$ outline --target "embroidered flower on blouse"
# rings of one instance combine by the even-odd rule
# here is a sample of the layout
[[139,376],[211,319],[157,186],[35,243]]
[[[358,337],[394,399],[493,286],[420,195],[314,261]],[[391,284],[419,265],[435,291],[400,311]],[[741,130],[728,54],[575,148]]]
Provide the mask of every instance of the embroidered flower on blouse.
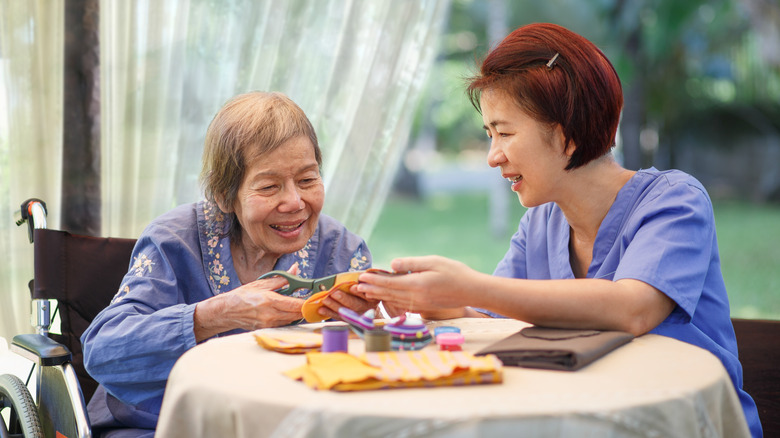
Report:
[[210,255],[214,253],[214,248],[216,248],[219,242],[219,236],[212,236],[208,239],[207,243],[208,249],[209,247],[208,252]]
[[145,254],[141,254],[137,257],[134,257],[134,262],[132,266],[133,276],[140,277],[144,275],[144,273],[151,273],[154,262],[150,259]]
[[223,248],[222,239],[228,227],[227,218],[214,204],[208,201],[202,203],[205,222],[203,225],[206,244],[208,248],[207,254],[214,258],[206,262],[209,272],[209,277],[216,292],[221,293],[222,287],[230,284],[230,277],[225,274],[225,268],[220,259],[220,252]]
[[349,270],[351,271],[364,270],[368,268],[369,264],[368,258],[362,254],[362,247],[356,250],[352,257],[350,261],[350,266]]
[[220,275],[221,275],[224,269],[224,267],[218,259],[214,259],[211,263],[210,271],[215,274]]
[[129,286],[125,285],[124,287],[120,289],[117,293],[112,299],[111,303],[113,304],[114,303],[122,300],[129,292]]
[[307,242],[305,246],[301,249],[296,252],[296,255],[302,259],[308,259],[309,255],[308,252],[310,248],[310,242]]
[[299,275],[303,278],[307,278],[304,272],[309,266],[309,252],[311,244],[309,240],[303,248],[299,250],[295,253],[295,257],[296,257],[300,267],[302,271]]

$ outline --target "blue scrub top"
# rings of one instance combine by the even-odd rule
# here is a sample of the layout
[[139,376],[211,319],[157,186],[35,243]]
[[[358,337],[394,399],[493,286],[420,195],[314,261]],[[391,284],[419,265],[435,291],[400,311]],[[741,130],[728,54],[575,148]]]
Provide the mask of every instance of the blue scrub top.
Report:
[[[643,281],[662,291],[677,304],[671,314],[651,332],[678,339],[709,350],[722,361],[736,389],[753,437],[763,436],[756,406],[750,395],[742,390],[742,367],[738,360],[736,339],[731,321],[728,298],[721,272],[712,203],[704,187],[694,177],[677,170],[660,171],[651,168],[639,171],[621,189],[600,227],[593,248],[593,258],[586,277],[614,280],[629,278]],[[510,248],[495,270],[494,275],[512,278],[543,279],[574,279],[569,256],[570,227],[560,208],[554,202],[528,209],[521,220],[518,231],[511,239]]]

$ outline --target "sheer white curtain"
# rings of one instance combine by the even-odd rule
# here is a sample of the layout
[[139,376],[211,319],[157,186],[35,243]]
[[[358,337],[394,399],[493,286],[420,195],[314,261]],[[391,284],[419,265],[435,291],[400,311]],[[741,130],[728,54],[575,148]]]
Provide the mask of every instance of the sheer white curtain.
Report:
[[[350,229],[368,238],[385,198],[407,138],[419,91],[432,63],[450,0],[184,0],[105,1],[100,2],[102,195],[102,235],[136,237],[150,220],[178,204],[197,200],[202,196],[198,180],[202,145],[208,123],[222,104],[235,94],[252,90],[273,90],[285,92],[305,110],[317,130],[324,156],[323,173],[326,185],[325,212],[343,221]],[[29,296],[24,284],[32,275],[32,252],[24,231],[12,224],[12,210],[30,196],[44,197],[52,212],[50,227],[58,227],[61,169],[62,0],[0,1],[0,56],[3,75],[0,114],[0,249],[9,258],[1,269],[0,337],[29,330]]]
[[319,137],[324,156],[323,173],[326,186],[325,211],[367,238],[383,203],[405,142],[420,88],[433,61],[438,36],[449,5],[449,0],[292,0],[172,1],[141,0],[101,3],[101,40],[103,179],[103,234],[136,237],[151,219],[178,204],[199,199],[202,193],[197,182],[203,141],[208,123],[222,104],[235,94],[252,90],[272,90],[286,92],[310,117]]
[[[20,1],[0,0],[0,254],[4,255],[0,267],[0,336],[9,338],[14,334],[33,331],[30,322],[30,298],[26,283],[33,278],[33,254],[26,230],[14,224],[15,213],[23,201],[32,197],[44,198],[51,211],[59,211],[62,146],[63,1],[38,0]],[[52,214],[48,222],[51,227],[59,227],[59,214]]]

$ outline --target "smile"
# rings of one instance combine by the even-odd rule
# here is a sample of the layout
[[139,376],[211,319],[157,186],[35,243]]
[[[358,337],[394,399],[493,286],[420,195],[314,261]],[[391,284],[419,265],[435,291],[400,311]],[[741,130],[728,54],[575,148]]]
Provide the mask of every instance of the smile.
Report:
[[306,221],[302,221],[302,222],[296,224],[290,225],[282,225],[276,224],[270,225],[270,227],[276,230],[283,232],[289,232],[294,231],[302,226],[305,222]]

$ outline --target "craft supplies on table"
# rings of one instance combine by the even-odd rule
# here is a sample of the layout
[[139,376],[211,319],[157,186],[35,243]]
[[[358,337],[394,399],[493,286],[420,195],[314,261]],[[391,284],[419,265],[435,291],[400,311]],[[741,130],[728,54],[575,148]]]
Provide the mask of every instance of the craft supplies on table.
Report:
[[478,357],[466,352],[453,352],[428,349],[419,351],[394,351],[366,353],[360,356],[341,353],[307,353],[305,365],[288,370],[284,374],[293,379],[302,381],[309,387],[319,390],[352,391],[397,388],[452,386],[498,383],[502,382],[502,363],[494,356],[484,356]]
[[338,310],[341,317],[359,337],[364,338],[369,331],[374,330],[383,330],[391,334],[391,348],[394,350],[419,350],[423,348],[431,342],[433,338],[425,323],[421,319],[404,315],[385,321],[374,320],[375,312],[370,310],[361,314],[345,307],[343,307]]
[[462,334],[453,332],[446,332],[436,335],[436,342],[440,349],[444,351],[458,351],[462,350],[462,345],[464,342],[464,337]]
[[434,337],[438,336],[439,334],[446,333],[461,333],[461,331],[459,327],[453,326],[439,326],[434,328]]
[[391,334],[385,330],[379,329],[373,329],[364,332],[365,350],[367,352],[376,352],[391,351]]
[[322,328],[322,345],[321,350],[323,353],[338,352],[348,352],[348,342],[350,330],[346,324],[337,324],[333,325],[329,325]]

